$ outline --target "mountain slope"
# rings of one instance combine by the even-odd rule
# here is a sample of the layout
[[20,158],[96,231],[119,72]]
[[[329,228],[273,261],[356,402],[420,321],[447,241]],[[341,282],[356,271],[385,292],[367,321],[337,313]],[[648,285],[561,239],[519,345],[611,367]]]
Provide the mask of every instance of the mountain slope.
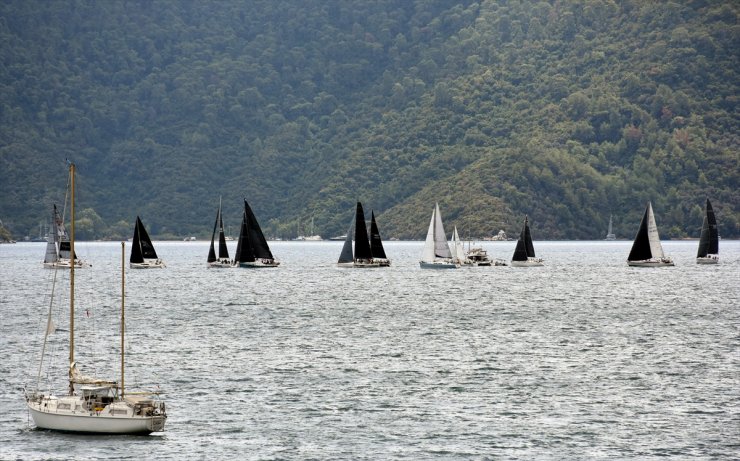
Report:
[[439,200],[445,219],[473,237],[494,234],[501,228],[514,235],[528,213],[538,238],[602,238],[611,214],[619,237],[632,237],[646,201],[652,199],[663,237],[698,236],[704,197],[713,199],[723,237],[740,237],[738,118],[737,5],[701,2],[653,4],[599,0],[572,2],[331,1],[318,4],[285,0],[240,2],[139,2],[111,3],[10,1],[0,5],[0,37],[3,41],[0,75],[0,218],[16,234],[34,234],[54,203],[63,200],[66,157],[79,164],[80,205],[93,219],[80,227],[83,238],[118,237],[128,232],[137,213],[158,236],[206,235],[219,196],[223,196],[226,219],[237,226],[243,196],[249,200],[268,234],[289,237],[305,232],[311,219],[323,236],[345,233],[356,199],[376,210],[384,237],[423,238],[432,204]]

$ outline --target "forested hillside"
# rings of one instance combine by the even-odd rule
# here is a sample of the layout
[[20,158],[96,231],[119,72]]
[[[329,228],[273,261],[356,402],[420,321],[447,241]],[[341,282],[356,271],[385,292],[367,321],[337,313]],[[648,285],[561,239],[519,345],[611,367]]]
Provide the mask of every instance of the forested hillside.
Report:
[[268,235],[288,238],[307,233],[310,221],[324,237],[346,233],[356,199],[376,212],[383,237],[423,238],[435,200],[439,202],[447,226],[457,225],[463,235],[488,236],[502,229],[514,236],[528,213],[536,239],[603,239],[610,214],[618,237],[633,238],[647,200],[652,200],[662,238],[698,237],[704,199],[712,199],[723,237],[740,237],[740,117],[738,113],[740,29],[740,3],[711,1],[659,2],[594,0],[566,1],[379,0],[127,1],[71,1],[5,0],[0,7],[0,219],[16,238],[38,235],[40,223],[50,219],[51,205],[64,202],[67,157],[78,165],[78,232],[81,238],[119,238],[130,235],[138,214],[155,237],[209,236],[219,197],[223,197],[225,218],[236,230],[246,196]]

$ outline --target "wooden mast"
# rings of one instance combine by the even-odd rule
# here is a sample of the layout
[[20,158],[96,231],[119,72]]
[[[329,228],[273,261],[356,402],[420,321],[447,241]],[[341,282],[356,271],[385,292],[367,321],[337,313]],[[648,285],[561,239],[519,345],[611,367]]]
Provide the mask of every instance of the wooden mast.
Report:
[[70,382],[69,386],[70,396],[74,391],[74,386],[72,380],[73,367],[74,361],[74,285],[75,259],[75,167],[74,163],[69,162],[71,199],[70,200],[71,216],[70,235],[70,324],[69,329],[70,335],[69,344],[69,372]]
[[124,386],[125,382],[124,377],[124,349],[125,319],[125,247],[125,242],[121,242],[122,253],[121,262],[122,271],[121,272],[121,327],[120,325],[121,333],[121,387],[120,385],[122,399],[124,396]]

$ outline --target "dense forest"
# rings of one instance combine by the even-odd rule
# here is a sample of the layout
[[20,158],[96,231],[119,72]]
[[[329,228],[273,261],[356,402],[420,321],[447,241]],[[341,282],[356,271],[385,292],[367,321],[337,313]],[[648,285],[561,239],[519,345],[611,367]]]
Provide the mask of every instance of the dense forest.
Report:
[[129,237],[139,214],[155,238],[208,237],[221,196],[227,225],[238,228],[243,198],[248,199],[268,235],[288,239],[311,231],[327,237],[347,232],[356,200],[375,211],[384,238],[423,238],[435,200],[439,202],[447,227],[457,226],[463,236],[490,237],[502,229],[515,236],[527,213],[536,239],[603,239],[611,214],[618,238],[633,238],[647,201],[652,200],[662,238],[698,237],[705,197],[713,201],[722,237],[740,238],[739,3],[714,1],[510,0],[329,0],[318,2],[291,0],[138,0],[103,2],[88,0],[5,0],[0,7],[0,219],[16,239],[37,236],[50,219],[52,204],[65,202],[68,158],[78,164],[77,231],[82,240]]

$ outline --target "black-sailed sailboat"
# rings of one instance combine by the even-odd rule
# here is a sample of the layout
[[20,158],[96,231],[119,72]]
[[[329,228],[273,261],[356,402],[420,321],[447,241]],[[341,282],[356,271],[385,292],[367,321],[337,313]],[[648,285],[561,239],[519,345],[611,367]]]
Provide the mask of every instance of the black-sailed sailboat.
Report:
[[246,268],[261,268],[276,267],[281,263],[274,258],[272,253],[256,218],[246,199],[245,198],[243,217],[241,228],[234,261],[235,266]]
[[699,264],[715,264],[719,263],[718,246],[719,237],[716,217],[709,199],[706,199],[705,211],[696,261]]
[[[222,216],[221,200],[219,200],[219,204],[212,234],[207,262],[209,268],[228,268],[233,267],[233,261],[229,258],[228,249],[226,243],[224,228]],[[218,239],[218,258],[215,249],[215,239],[217,226],[219,230]]]
[[354,252],[352,249],[352,225],[348,232],[337,264],[341,267],[353,267],[362,268],[385,267],[390,266],[390,262],[385,253],[380,235],[373,211],[371,211],[371,231],[369,237],[368,235],[364,212],[361,202],[357,201],[354,225]]
[[648,202],[642,219],[627,261],[629,266],[638,267],[651,267],[674,266],[672,259],[664,254],[660,240],[651,202]]
[[151,240],[139,216],[137,215],[132,244],[132,248],[130,258],[130,268],[135,269],[162,268],[166,267],[165,263],[158,257]]
[[513,267],[535,267],[544,265],[544,259],[536,257],[527,216],[525,216],[524,224],[519,236],[515,250],[512,258],[511,265]]

